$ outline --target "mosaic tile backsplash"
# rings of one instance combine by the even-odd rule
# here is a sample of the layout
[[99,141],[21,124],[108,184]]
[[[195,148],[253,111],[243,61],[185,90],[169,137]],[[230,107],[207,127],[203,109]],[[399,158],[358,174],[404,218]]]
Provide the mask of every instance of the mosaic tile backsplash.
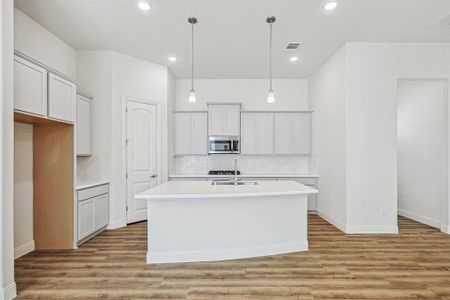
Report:
[[238,169],[244,174],[313,174],[316,165],[314,157],[294,156],[259,156],[237,155],[225,155],[217,155],[179,156],[174,158],[174,165],[171,169],[174,174],[207,174],[209,170],[233,170],[234,158],[238,158]]

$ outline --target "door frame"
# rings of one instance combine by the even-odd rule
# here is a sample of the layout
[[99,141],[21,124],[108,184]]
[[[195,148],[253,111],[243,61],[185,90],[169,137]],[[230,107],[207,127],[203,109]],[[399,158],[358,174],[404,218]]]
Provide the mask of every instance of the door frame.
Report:
[[126,210],[128,203],[128,178],[126,178],[127,171],[128,167],[127,159],[128,157],[126,141],[127,139],[127,102],[133,102],[151,105],[154,105],[156,108],[156,112],[157,118],[156,122],[157,126],[156,131],[157,136],[156,139],[158,144],[156,148],[157,150],[156,156],[157,162],[157,185],[161,184],[162,180],[162,135],[161,102],[159,101],[140,99],[128,96],[122,96],[122,126],[121,142],[122,148],[122,168],[121,173],[123,180],[123,194],[122,196],[125,201],[123,201],[122,214],[123,212],[123,219],[125,222],[125,227],[128,223],[128,215]]

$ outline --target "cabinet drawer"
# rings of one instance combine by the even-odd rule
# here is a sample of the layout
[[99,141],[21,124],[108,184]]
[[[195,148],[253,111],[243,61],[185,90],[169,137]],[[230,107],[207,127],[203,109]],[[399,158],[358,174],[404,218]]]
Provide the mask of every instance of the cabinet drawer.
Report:
[[109,191],[109,186],[108,184],[104,184],[104,185],[95,186],[95,187],[88,188],[81,190],[78,191],[78,201],[82,201],[93,197],[108,193]]

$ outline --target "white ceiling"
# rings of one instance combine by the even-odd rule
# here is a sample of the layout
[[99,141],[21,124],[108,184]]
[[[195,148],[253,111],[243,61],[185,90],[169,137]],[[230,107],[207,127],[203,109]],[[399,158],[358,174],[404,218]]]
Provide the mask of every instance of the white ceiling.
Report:
[[[137,0],[15,0],[16,6],[76,49],[110,49],[157,63],[168,65],[177,78],[186,78],[190,77],[190,26],[187,21],[188,16],[195,16],[200,20],[196,27],[196,78],[266,78],[268,73],[268,26],[264,20],[271,14],[277,17],[274,29],[273,69],[275,78],[307,78],[345,42],[359,41],[392,42],[450,42],[450,28],[434,28],[430,25],[450,13],[450,0],[341,0],[337,9],[332,13],[323,13],[322,8],[323,0],[148,0],[153,8],[147,14],[137,8]],[[300,41],[303,45],[294,53],[300,57],[299,62],[292,64],[288,59],[291,53],[284,50],[287,42]],[[167,58],[170,54],[178,58],[177,63],[169,63]]]

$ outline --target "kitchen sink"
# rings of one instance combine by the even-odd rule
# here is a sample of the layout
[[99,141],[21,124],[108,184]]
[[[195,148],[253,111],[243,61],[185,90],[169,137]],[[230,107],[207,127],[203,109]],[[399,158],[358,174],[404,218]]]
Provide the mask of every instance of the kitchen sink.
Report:
[[211,182],[212,185],[258,185],[258,182],[254,181],[236,181],[238,182],[232,181],[224,181],[216,180]]

